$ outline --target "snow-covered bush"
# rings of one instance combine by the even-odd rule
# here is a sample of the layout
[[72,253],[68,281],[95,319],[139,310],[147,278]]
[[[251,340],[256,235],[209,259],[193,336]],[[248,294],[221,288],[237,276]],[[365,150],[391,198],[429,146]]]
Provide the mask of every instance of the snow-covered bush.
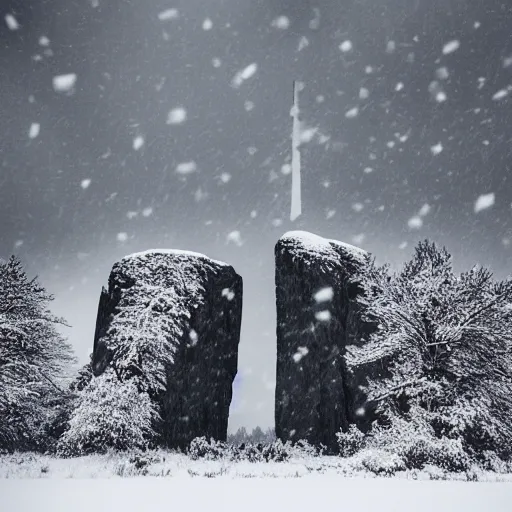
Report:
[[433,427],[428,423],[426,415],[422,410],[412,410],[409,417],[398,416],[391,418],[387,425],[375,425],[365,440],[365,447],[395,454],[401,457],[408,469],[422,469],[428,465],[435,465],[450,472],[459,472],[467,470],[471,464],[471,459],[464,449],[461,439],[453,439],[445,437],[437,437]]
[[162,462],[162,458],[155,451],[145,451],[137,450],[128,457],[128,458],[118,463],[115,468],[115,474],[122,477],[145,476],[149,474],[150,467],[155,464]]
[[[416,417],[431,430],[424,442],[411,449],[405,459],[416,465],[438,458],[441,465],[463,469],[468,463],[468,458],[484,451],[492,451],[504,458],[512,456],[512,279],[496,282],[488,270],[476,267],[460,275],[454,274],[449,253],[428,242],[419,243],[412,260],[398,273],[390,274],[388,267],[377,267],[370,259],[366,268],[357,278],[363,292],[358,299],[364,311],[365,319],[378,326],[363,346],[347,347],[347,368],[355,375],[367,375],[367,382],[362,386],[368,402],[368,410],[375,411],[378,421],[385,425],[392,418],[401,418],[413,424]],[[403,441],[413,433],[397,430]]]
[[[205,436],[194,439],[189,446],[188,453],[191,459],[196,460],[202,459],[211,460],[219,460],[223,459],[233,461],[245,461],[253,463],[260,462],[283,462],[288,460],[294,451],[290,443],[283,444],[281,440],[277,440],[272,443],[246,444],[243,443],[239,446],[234,446],[212,439],[208,440]],[[299,454],[302,448],[297,447],[294,454]],[[304,446],[302,454],[306,453]],[[315,449],[309,447],[310,452]]]
[[365,441],[365,437],[364,433],[359,430],[356,425],[350,425],[348,431],[344,432],[340,432],[336,435],[341,457],[350,457],[354,455],[361,450],[364,446]]
[[76,456],[96,452],[103,453],[109,449],[122,450],[137,448],[146,448],[153,437],[154,429],[154,422],[158,420],[158,414],[154,405],[147,393],[140,392],[135,378],[120,383],[113,371],[109,369],[102,375],[93,379],[78,395],[75,408],[71,415],[68,429],[59,440],[58,451],[61,455]]
[[215,460],[227,457],[228,452],[228,448],[225,443],[212,439],[208,440],[204,437],[199,437],[192,440],[189,446],[188,453],[191,459],[196,460],[200,459]]
[[47,426],[59,412],[53,408],[65,402],[67,393],[58,384],[64,370],[73,360],[71,348],[57,330],[56,325],[66,325],[63,320],[52,315],[48,309],[48,304],[54,299],[35,279],[29,280],[21,264],[15,257],[6,262],[0,261],[0,449],[8,450],[45,449]]
[[393,476],[396,472],[403,471],[407,469],[405,462],[399,455],[386,450],[372,449],[364,449],[355,456],[356,469],[370,471],[376,475],[387,476]]
[[[319,457],[325,453],[325,446],[322,445],[318,447],[311,444],[306,440],[299,440],[293,443],[289,441],[283,445],[288,453],[290,457],[302,458]],[[281,441],[277,439],[276,443],[281,443]]]
[[[283,444],[281,440],[276,440],[272,443],[264,445],[262,451],[261,451],[263,459],[267,462],[273,461],[274,462],[283,462],[287,461],[290,457],[291,448],[289,443]],[[309,444],[304,444],[301,448],[305,451],[312,448]]]

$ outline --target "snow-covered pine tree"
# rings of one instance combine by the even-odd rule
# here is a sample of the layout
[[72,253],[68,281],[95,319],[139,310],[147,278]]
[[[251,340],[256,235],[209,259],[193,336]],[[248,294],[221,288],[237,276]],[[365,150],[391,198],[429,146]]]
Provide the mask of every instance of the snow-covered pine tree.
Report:
[[227,440],[229,444],[236,446],[249,442],[249,436],[245,427],[244,428],[243,426],[238,428],[238,429],[235,433],[229,434]]
[[44,442],[45,424],[52,421],[55,409],[65,398],[66,392],[60,388],[58,381],[64,370],[73,360],[71,348],[57,330],[57,325],[65,325],[64,321],[50,313],[48,306],[53,298],[35,279],[29,280],[19,260],[13,257],[6,262],[0,261],[0,449],[14,450],[39,448]]
[[[177,342],[183,338],[182,326],[188,322],[189,313],[187,309],[176,307],[176,297],[173,289],[164,289],[145,283],[140,283],[125,291],[117,307],[116,314],[105,336],[105,345],[113,356],[104,373],[98,377],[92,377],[91,364],[85,365],[72,385],[73,390],[78,392],[78,397],[69,422],[69,428],[62,438],[59,449],[63,453],[75,455],[92,452],[102,452],[110,448],[119,450],[145,446],[155,436],[155,426],[161,416],[159,408],[161,393],[166,390],[168,368],[173,362]],[[196,339],[191,334],[189,343],[196,343]]]
[[364,293],[360,298],[367,320],[377,322],[378,328],[362,347],[348,347],[347,358],[348,368],[355,372],[369,375],[366,390],[369,410],[376,407],[379,418],[389,421],[395,414],[401,417],[418,413],[434,428],[436,435],[462,439],[468,450],[476,453],[491,450],[509,457],[512,434],[512,279],[497,283],[488,270],[476,267],[460,275],[454,274],[450,254],[426,241],[419,244],[411,261],[398,273],[390,274],[389,269],[370,262],[365,273],[358,277]]
[[101,376],[92,378],[87,386],[80,390],[76,399],[75,408],[71,415],[68,428],[61,437],[58,444],[58,453],[67,456],[76,456],[91,453],[105,453],[108,449],[121,450],[134,449],[138,448],[144,449],[152,439],[154,434],[154,422],[158,420],[158,414],[154,403],[146,392],[139,392],[140,384],[136,376],[123,382],[119,381],[112,368],[108,368]]
[[[153,399],[166,387],[168,366],[172,364],[177,342],[181,339],[183,333],[180,326],[186,323],[181,316],[189,314],[186,310],[175,308],[175,296],[172,289],[164,289],[142,283],[127,290],[118,306],[118,311],[114,318],[106,336],[106,345],[113,355],[111,365],[121,382],[137,375],[141,389],[148,392]],[[196,342],[191,335],[191,343]]]
[[89,358],[89,362],[79,369],[77,376],[72,381],[69,386],[70,391],[74,393],[82,391],[90,382],[93,377],[92,366],[92,353]]

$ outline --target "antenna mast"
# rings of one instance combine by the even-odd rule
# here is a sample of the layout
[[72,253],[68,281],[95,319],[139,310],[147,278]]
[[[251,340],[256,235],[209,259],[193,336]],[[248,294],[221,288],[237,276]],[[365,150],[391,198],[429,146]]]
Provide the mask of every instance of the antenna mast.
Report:
[[299,93],[303,86],[302,82],[294,81],[293,86],[293,105],[290,114],[293,118],[292,141],[292,180],[291,203],[290,220],[293,221],[297,219],[302,213],[301,197],[301,164],[300,141],[300,121],[299,117],[300,113],[299,102]]

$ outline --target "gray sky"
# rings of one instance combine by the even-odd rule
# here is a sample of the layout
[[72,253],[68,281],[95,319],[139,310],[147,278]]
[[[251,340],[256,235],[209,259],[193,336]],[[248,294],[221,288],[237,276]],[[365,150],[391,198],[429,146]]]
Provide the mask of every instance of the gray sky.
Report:
[[[349,1],[247,0],[152,0],[42,0],[35,2],[4,0],[0,9],[0,94],[0,258],[16,252],[57,298],[53,308],[73,326],[68,333],[82,363],[92,346],[98,298],[113,262],[128,253],[151,248],[177,248],[197,251],[231,263],[244,278],[244,318],[231,426],[272,426],[275,371],[275,324],[273,246],[280,235],[290,229],[303,229],[358,245],[396,265],[409,256],[416,241],[428,237],[450,248],[459,269],[478,262],[491,267],[500,278],[512,269],[511,105],[512,97],[512,4],[496,0],[353,0]],[[291,134],[292,83],[295,79],[305,82],[300,104],[306,139],[302,149],[303,215],[294,223],[289,222]],[[76,73],[76,83],[68,93],[54,90],[54,76]],[[235,75],[254,63],[257,71],[238,87],[232,87]],[[185,122],[168,124],[170,110],[179,109],[171,118]],[[481,195],[484,208],[475,213],[475,203]]]

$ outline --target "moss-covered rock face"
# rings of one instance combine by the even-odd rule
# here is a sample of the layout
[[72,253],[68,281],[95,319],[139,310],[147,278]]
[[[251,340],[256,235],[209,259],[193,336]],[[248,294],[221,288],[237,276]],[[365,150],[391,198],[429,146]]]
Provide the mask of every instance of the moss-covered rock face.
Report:
[[99,304],[92,365],[95,376],[101,374],[111,365],[122,380],[137,374],[159,406],[162,419],[159,432],[162,443],[170,447],[185,447],[196,437],[204,436],[220,440],[226,440],[229,410],[232,394],[232,383],[236,374],[242,310],[242,279],[231,266],[192,252],[155,250],[129,256],[114,265],[109,280],[108,290],[103,289]]
[[337,451],[336,434],[353,422],[358,399],[353,380],[346,372],[343,355],[347,344],[353,344],[362,332],[355,298],[358,292],[357,284],[348,282],[365,263],[367,253],[361,249],[333,240],[327,240],[307,232],[291,232],[284,235],[278,242],[275,249],[276,267],[277,347],[276,400],[275,408],[276,436],[284,441],[304,439],[315,445],[323,444],[331,451]]

